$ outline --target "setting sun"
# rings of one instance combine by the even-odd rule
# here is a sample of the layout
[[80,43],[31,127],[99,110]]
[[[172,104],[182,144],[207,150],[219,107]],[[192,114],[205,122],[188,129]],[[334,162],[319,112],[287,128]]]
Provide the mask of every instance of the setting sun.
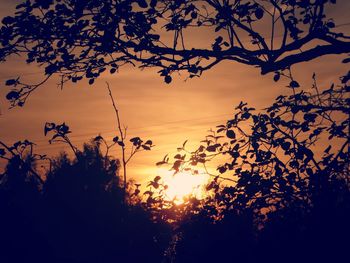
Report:
[[162,178],[163,184],[167,186],[167,188],[165,191],[165,198],[169,200],[174,200],[175,204],[180,204],[184,202],[186,197],[192,196],[200,199],[205,196],[205,186],[209,179],[209,175],[204,173],[200,173],[195,175],[189,172],[180,172],[175,175],[173,171],[169,171],[163,168],[160,172]]

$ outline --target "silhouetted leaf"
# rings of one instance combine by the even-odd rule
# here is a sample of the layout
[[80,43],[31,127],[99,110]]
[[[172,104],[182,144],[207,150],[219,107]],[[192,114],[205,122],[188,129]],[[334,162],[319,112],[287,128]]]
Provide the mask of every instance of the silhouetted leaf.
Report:
[[174,157],[174,159],[182,159],[182,158],[181,154],[176,154]]
[[148,6],[147,2],[145,1],[147,0],[137,0],[138,5],[142,8],[147,8]]
[[226,135],[227,137],[231,139],[235,139],[236,137],[236,135],[234,131],[232,130],[227,130]]
[[335,23],[333,21],[329,21],[328,23],[327,21],[327,27],[330,28],[334,28],[335,27]]
[[5,85],[10,86],[15,85],[17,81],[16,79],[10,79],[6,81]]
[[160,176],[156,176],[154,179],[155,182],[159,182],[161,178]]
[[299,88],[300,86],[298,82],[293,80],[293,81],[290,82],[289,86],[292,88]]
[[166,75],[164,79],[165,83],[170,84],[172,81],[172,77],[170,75]]
[[20,96],[19,92],[17,91],[11,91],[6,95],[6,99],[9,100],[15,100],[19,98]]
[[44,130],[44,135],[46,136],[48,132],[55,129],[56,128],[56,124],[54,123],[48,123],[48,121],[45,125]]
[[52,64],[48,65],[45,69],[46,76],[47,75],[49,75],[54,73],[58,69],[56,65],[55,64]]
[[145,143],[145,144],[152,145],[154,143],[150,140],[147,140]]
[[282,149],[286,151],[290,149],[291,143],[289,142],[283,142],[285,143],[281,144]]
[[142,145],[141,147],[145,150],[152,150],[150,149],[152,148],[147,145]]
[[178,172],[180,167],[182,163],[182,161],[180,160],[176,160],[178,161],[175,161],[172,167],[172,170],[176,170],[174,171]]
[[257,8],[254,13],[257,19],[262,19],[264,15],[264,10],[260,8]]

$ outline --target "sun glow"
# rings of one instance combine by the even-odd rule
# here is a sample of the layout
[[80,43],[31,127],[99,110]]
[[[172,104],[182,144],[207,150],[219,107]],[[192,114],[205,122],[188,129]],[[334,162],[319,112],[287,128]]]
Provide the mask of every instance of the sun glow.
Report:
[[206,173],[193,174],[189,172],[181,172],[174,174],[174,171],[161,170],[161,177],[164,185],[167,185],[167,189],[165,191],[165,198],[169,200],[173,200],[177,204],[184,203],[186,198],[191,196],[196,198],[201,199],[205,197],[205,186],[209,179],[209,175],[205,174]]

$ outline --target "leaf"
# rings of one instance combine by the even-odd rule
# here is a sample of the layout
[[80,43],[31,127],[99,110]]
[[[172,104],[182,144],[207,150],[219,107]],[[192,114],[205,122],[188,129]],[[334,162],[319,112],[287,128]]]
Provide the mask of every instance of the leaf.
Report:
[[10,79],[6,81],[5,85],[7,86],[11,86],[16,84],[17,82],[18,81],[14,79]]
[[215,152],[217,147],[217,145],[210,145],[212,146],[209,146],[205,149],[209,152]]
[[166,75],[164,79],[165,83],[170,84],[172,81],[172,77],[170,75]]
[[141,147],[146,150],[151,150],[151,148],[150,147],[146,145],[142,145]]
[[326,22],[328,23],[326,24],[328,28],[334,28],[335,27],[335,23],[332,21],[328,21],[330,22]]
[[279,72],[275,72],[275,74],[273,79],[276,83],[277,82],[280,80],[280,73]]
[[226,135],[227,137],[231,139],[235,139],[236,137],[236,135],[234,131],[232,130],[227,130]]
[[15,22],[15,18],[8,16],[6,17],[4,17],[2,21],[3,24],[5,25],[9,25],[14,23]]
[[6,99],[9,100],[15,100],[19,98],[20,96],[19,92],[17,91],[11,91],[6,95]]
[[147,140],[145,143],[145,144],[152,145],[154,143],[150,140]]
[[194,12],[191,13],[191,17],[192,19],[196,19],[198,17],[198,13],[194,11]]
[[251,115],[249,112],[244,112],[242,115],[242,119],[249,119]]
[[157,0],[151,0],[150,3],[150,5],[152,8],[156,7],[157,3]]
[[290,82],[289,86],[292,88],[299,88],[300,86],[298,82],[293,80],[293,81]]
[[116,136],[113,138],[113,142],[117,143],[119,139],[119,138],[120,137]]
[[45,69],[45,74],[48,75],[52,74],[58,69],[56,65],[55,64],[52,64],[48,65]]
[[182,158],[181,154],[176,154],[174,157],[174,159],[182,159]]
[[88,85],[91,85],[96,81],[93,79],[94,78],[90,79],[88,83],[90,84]]
[[56,128],[56,127],[55,123],[46,123],[44,129],[44,135],[46,136],[48,132]]
[[263,18],[264,14],[264,10],[261,8],[257,8],[254,13],[256,18],[259,20]]
[[221,43],[223,41],[223,37],[221,36],[220,36],[216,38],[215,41],[217,43]]
[[332,146],[330,145],[323,151],[328,154]]
[[132,142],[134,146],[139,146],[141,144],[142,140],[141,141],[140,137],[133,137],[135,138],[131,138],[130,141],[131,142]]
[[158,182],[161,178],[160,176],[157,176],[154,178],[154,182]]
[[130,142],[135,142],[140,141],[140,137],[134,137],[130,139]]
[[216,169],[222,174],[226,172],[227,170],[227,168],[223,166],[221,166]]
[[64,122],[62,125],[60,125],[57,127],[61,133],[65,134],[70,133],[69,129],[69,125],[68,127]]
[[119,146],[124,147],[125,146],[124,142],[120,141],[119,140],[118,145],[121,145]]
[[290,149],[291,143],[289,142],[284,142],[281,146],[283,150],[287,151],[288,150]]
[[180,160],[178,160],[174,162],[172,169],[178,172],[180,167],[182,163],[182,161]]
[[350,57],[345,59],[341,62],[344,63],[349,63],[350,61]]
[[147,2],[144,0],[138,0],[137,2],[140,7],[143,8],[147,8],[148,6]]

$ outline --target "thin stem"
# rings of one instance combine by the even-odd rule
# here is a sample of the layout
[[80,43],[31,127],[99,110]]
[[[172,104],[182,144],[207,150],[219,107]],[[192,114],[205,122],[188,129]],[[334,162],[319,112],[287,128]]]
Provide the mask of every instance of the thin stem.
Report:
[[121,147],[122,151],[123,177],[123,199],[125,202],[126,197],[127,177],[127,163],[125,149],[125,142],[124,144],[126,130],[125,128],[125,133],[124,133],[122,128],[118,109],[116,105],[108,82],[106,82],[108,91],[109,91],[109,95],[111,99],[113,108],[115,112],[117,121],[118,128],[120,135],[120,136],[122,143]]

